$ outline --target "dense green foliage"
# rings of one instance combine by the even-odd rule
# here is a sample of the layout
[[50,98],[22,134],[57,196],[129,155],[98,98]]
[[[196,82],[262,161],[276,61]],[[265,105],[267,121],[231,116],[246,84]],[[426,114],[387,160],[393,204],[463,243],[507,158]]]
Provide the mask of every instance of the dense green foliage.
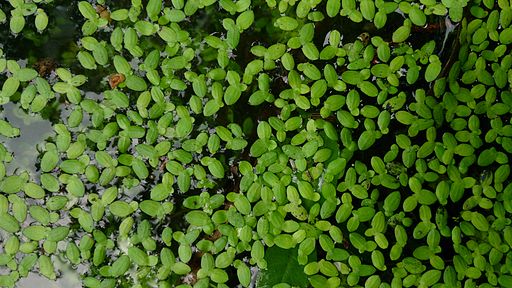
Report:
[[[253,1],[209,0],[54,1],[11,0],[0,3],[0,43],[0,104],[18,103],[26,112],[53,120],[53,133],[40,148],[36,173],[21,168],[11,172],[6,168],[17,160],[6,145],[0,144],[0,287],[10,287],[33,270],[50,279],[59,277],[56,260],[86,268],[82,281],[85,287],[291,287],[512,287],[512,184],[508,159],[512,151],[512,54],[512,8],[509,0],[422,0],[418,1],[350,0]],[[58,28],[71,22],[81,32],[53,61],[41,61],[36,53],[19,54],[24,42],[41,47],[64,33]],[[2,140],[18,137],[22,131],[7,120],[0,120]],[[72,11],[70,20],[55,12],[64,7]]]

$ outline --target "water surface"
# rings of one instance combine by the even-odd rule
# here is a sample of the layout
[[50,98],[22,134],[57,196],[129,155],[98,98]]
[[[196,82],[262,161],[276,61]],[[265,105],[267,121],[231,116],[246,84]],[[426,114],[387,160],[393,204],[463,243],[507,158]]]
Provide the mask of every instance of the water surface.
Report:
[[21,108],[19,103],[16,104],[11,102],[3,105],[3,109],[0,113],[0,117],[9,122],[12,126],[20,129],[20,136],[13,138],[9,138],[0,136],[0,140],[5,146],[14,156],[12,161],[6,165],[6,173],[11,174],[25,170],[30,172],[33,176],[37,174],[36,164],[39,153],[37,148],[41,148],[40,145],[44,145],[45,140],[53,135],[52,123],[48,120],[43,119],[39,114],[28,113]]

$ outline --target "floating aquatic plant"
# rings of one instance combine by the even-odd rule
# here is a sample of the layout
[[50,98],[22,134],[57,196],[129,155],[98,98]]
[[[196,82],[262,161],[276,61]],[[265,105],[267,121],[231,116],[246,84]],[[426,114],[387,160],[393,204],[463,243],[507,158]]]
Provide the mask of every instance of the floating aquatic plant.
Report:
[[[37,174],[21,169],[6,171],[7,163],[17,160],[5,144],[0,144],[0,287],[13,287],[33,270],[52,281],[60,277],[57,258],[73,268],[86,267],[81,279],[85,287],[371,287],[509,287],[512,279],[508,257],[512,239],[510,221],[512,188],[508,160],[512,147],[510,72],[512,58],[507,52],[512,40],[512,7],[508,1],[308,1],[184,1],[136,0],[115,2],[98,0],[64,3],[77,12],[79,36],[65,54],[72,54],[73,64],[46,65],[44,69],[32,57],[13,57],[10,39],[36,31],[44,38],[56,25],[43,9],[58,9],[49,1],[10,1],[0,5],[0,21],[7,30],[0,55],[0,104],[18,103],[22,109],[52,120],[53,133],[38,147]],[[0,135],[6,144],[25,132],[7,119],[0,119]],[[24,21],[35,15],[34,26]]]

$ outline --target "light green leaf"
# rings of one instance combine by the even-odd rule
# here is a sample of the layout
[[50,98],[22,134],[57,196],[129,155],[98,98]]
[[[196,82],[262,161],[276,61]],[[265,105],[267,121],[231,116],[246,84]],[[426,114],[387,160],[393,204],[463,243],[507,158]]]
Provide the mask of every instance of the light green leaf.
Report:
[[287,16],[282,16],[275,21],[275,26],[280,28],[281,30],[288,31],[292,31],[296,29],[299,25],[298,21],[295,19],[291,17]]
[[189,211],[185,216],[186,221],[192,225],[200,227],[207,225],[211,222],[210,218],[205,212],[201,211]]
[[118,200],[120,201],[115,201],[109,205],[109,209],[112,214],[118,217],[124,218],[134,212],[133,208],[127,202]]

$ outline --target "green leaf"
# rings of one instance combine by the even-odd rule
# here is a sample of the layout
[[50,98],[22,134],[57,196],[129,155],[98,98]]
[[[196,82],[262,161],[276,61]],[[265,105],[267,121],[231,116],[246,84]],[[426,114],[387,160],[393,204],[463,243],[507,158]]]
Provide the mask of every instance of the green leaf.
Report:
[[416,119],[416,117],[412,114],[406,111],[398,111],[396,114],[396,118],[398,121],[399,122],[406,125],[411,125]]
[[364,131],[360,136],[358,140],[358,146],[359,150],[363,151],[368,149],[374,144],[376,140],[375,136],[375,132],[371,131]]
[[376,97],[378,94],[378,90],[376,86],[372,83],[368,81],[362,81],[359,85],[359,87],[363,93],[371,97]]
[[341,76],[342,80],[348,84],[357,85],[358,85],[363,81],[361,73],[358,71],[344,71]]
[[474,149],[471,145],[463,143],[456,146],[454,150],[454,153],[464,157],[469,156],[474,154]]
[[177,56],[170,59],[165,59],[162,63],[162,69],[164,72],[170,72],[174,70],[179,70],[185,68],[188,64],[188,63],[187,59],[182,56]]
[[81,197],[84,195],[85,191],[85,187],[80,179],[81,178],[79,178],[75,176],[71,176],[68,181],[67,186],[66,184],[66,189],[69,193],[70,194],[77,197]]
[[67,197],[63,196],[54,196],[48,199],[46,204],[49,210],[53,210],[53,211],[62,209],[67,203],[68,200]]
[[352,194],[357,198],[362,200],[368,198],[368,191],[362,186],[358,184],[356,185],[354,185],[349,189]]
[[248,266],[244,263],[240,261],[241,262],[235,262],[235,266],[237,269],[237,276],[239,281],[243,288],[244,287],[249,287],[249,286],[251,282],[251,272]]
[[349,238],[350,242],[354,247],[360,251],[364,251],[368,248],[367,246],[365,237],[361,235],[358,233],[354,232],[349,234]]
[[310,42],[303,45],[305,46],[302,47],[302,51],[306,57],[310,60],[317,60],[319,57],[319,52],[317,48],[314,43]]
[[[297,258],[297,254],[298,248],[290,249],[285,249],[274,246],[269,248],[265,252],[265,259],[268,264],[266,269],[260,271],[259,276],[256,282],[256,287],[269,288],[281,283],[286,283],[291,286],[296,287],[309,287],[309,282],[307,276],[304,272],[304,266],[299,264]],[[311,257],[313,261],[316,256],[314,253]]]
[[292,31],[296,29],[299,25],[298,21],[294,18],[287,16],[282,16],[275,21],[275,26],[285,31]]
[[32,80],[36,78],[38,75],[37,71],[33,70],[35,69],[27,68],[22,68],[13,73],[13,77],[17,79],[22,82],[27,82]]
[[397,43],[404,42],[410,35],[410,26],[404,25],[403,25],[393,32],[392,39],[393,42]]
[[110,269],[110,274],[114,277],[119,277],[123,275],[127,272],[131,265],[131,263],[130,258],[126,255],[122,255],[113,263]]
[[236,24],[240,30],[241,31],[248,29],[252,24],[254,21],[254,13],[252,10],[248,10],[243,12],[237,17],[236,22]]
[[219,160],[215,159],[213,159],[209,162],[208,167],[208,168],[210,172],[215,177],[219,179],[225,178],[224,177],[224,168],[222,164]]
[[156,217],[162,206],[159,202],[151,200],[145,200],[141,202],[140,201],[139,207],[141,211],[147,214],[152,217]]
[[280,234],[274,237],[274,243],[279,247],[283,249],[290,249],[294,247],[297,244],[295,240],[291,235],[287,234]]
[[85,69],[94,70],[97,68],[96,62],[93,56],[87,51],[80,51],[79,53],[78,51],[77,57],[80,63]]
[[133,208],[127,202],[121,201],[115,201],[109,205],[109,209],[112,214],[118,217],[124,218],[134,212]]
[[156,33],[157,27],[150,22],[142,20],[140,20],[136,22],[134,26],[136,31],[140,34],[146,36],[150,36]]
[[48,234],[48,230],[46,227],[38,225],[34,225],[26,227],[25,227],[22,232],[24,236],[32,240],[37,241],[41,240],[46,238]]
[[26,195],[32,198],[36,199],[40,199],[44,198],[45,194],[45,192],[43,188],[42,189],[39,185],[30,182],[25,184],[23,189]]
[[132,168],[135,173],[139,179],[146,179],[149,175],[149,171],[145,163],[141,160],[137,158],[134,158],[132,161]]
[[21,15],[17,13],[13,15],[12,16],[10,20],[10,29],[12,33],[17,34],[21,32],[25,26],[25,18]]
[[378,250],[373,250],[371,256],[373,266],[382,271],[386,270],[387,269],[385,265],[385,260],[384,256],[382,252]]
[[88,232],[92,232],[94,225],[94,221],[92,218],[91,214],[81,211],[83,212],[79,214],[78,219],[80,225],[84,230]]
[[224,95],[224,102],[228,105],[232,105],[236,103],[240,97],[241,95],[241,90],[239,86],[229,85],[227,88]]
[[431,82],[435,80],[439,75],[442,69],[442,66],[440,61],[439,60],[437,61],[430,62],[426,69],[425,74],[425,79],[427,82]]
[[375,5],[373,0],[361,0],[360,5],[360,10],[362,15],[366,20],[373,21],[373,19],[375,15]]
[[228,281],[229,279],[229,277],[225,270],[219,269],[213,269],[213,270],[210,275],[210,277],[213,282],[220,283],[224,283]]
[[50,222],[50,212],[46,209],[40,206],[30,206],[29,208],[29,212],[32,218],[43,225],[48,225]]
[[86,1],[82,1],[78,3],[78,7],[80,12],[84,17],[85,18],[90,20],[98,17],[96,11],[90,3]]
[[185,216],[186,221],[192,225],[200,227],[207,225],[211,222],[210,218],[205,212],[201,211],[189,211]]
[[149,259],[147,253],[142,250],[136,247],[132,247],[128,248],[128,255],[133,262],[134,263],[140,266],[147,266],[149,263]]
[[190,188],[191,179],[190,176],[186,170],[184,170],[180,172],[178,176],[178,187],[179,187],[181,192],[187,192]]
[[7,232],[12,233],[18,232],[20,230],[20,226],[17,220],[12,216],[6,213],[0,213],[0,229],[2,229]]
[[18,89],[20,85],[20,81],[16,78],[12,77],[10,77],[6,79],[3,84],[1,94],[0,92],[1,97],[3,97],[7,98],[13,95]]
[[[0,9],[0,23],[4,23],[6,21],[7,17],[5,13],[5,12]],[[0,69],[0,70],[4,70],[2,69]]]
[[55,269],[52,261],[50,257],[45,255],[41,255],[38,262],[39,264],[39,271],[42,275],[51,280],[57,279],[56,278]]
[[472,36],[472,40],[473,44],[478,45],[485,41],[487,38],[487,29],[483,27],[481,27],[475,31]]
[[41,170],[44,172],[48,172],[52,170],[56,167],[59,160],[58,154],[56,150],[55,149],[51,149],[44,154],[41,160]]
[[343,158],[337,158],[329,163],[327,167],[326,173],[330,174],[337,178],[342,174],[345,169],[347,162],[347,160]]
[[212,100],[207,101],[203,109],[203,112],[204,116],[208,117],[213,115],[219,111],[220,107],[216,100],[212,99]]
[[114,64],[115,69],[116,67],[117,72],[122,74],[127,75],[131,74],[131,66],[125,58],[121,56],[117,55],[115,55],[113,60]]
[[217,268],[224,269],[230,266],[232,263],[234,259],[235,253],[233,253],[234,251],[233,252],[228,250],[228,251],[220,253],[216,258],[215,261],[215,265]]
[[0,183],[0,190],[4,193],[11,194],[19,192],[23,187],[27,180],[20,176],[16,175],[12,175],[12,176],[5,177]]
[[496,159],[497,157],[497,152],[495,148],[490,148],[481,152],[478,157],[477,163],[479,166],[483,166],[483,167],[491,165]]
[[62,162],[59,165],[62,170],[63,171],[69,174],[73,174],[82,173],[85,168],[83,164],[83,163],[78,160],[66,160]]
[[377,29],[380,29],[384,27],[387,21],[387,14],[383,11],[379,9],[375,15],[374,20],[374,24]]
[[480,231],[488,231],[489,229],[489,224],[487,219],[481,214],[477,212],[473,212],[471,218],[471,222],[475,228],[479,230]]
[[147,14],[149,18],[153,21],[159,20],[158,19],[158,17],[161,11],[162,7],[162,1],[160,0],[149,0],[147,5],[146,8]]
[[341,1],[339,0],[328,0],[326,5],[326,9],[327,15],[331,18],[332,18],[338,15],[339,12],[341,7]]
[[115,163],[111,156],[106,152],[104,151],[97,151],[95,154],[95,158],[100,167],[114,167],[115,165]]
[[186,264],[181,262],[177,262],[173,264],[172,269],[173,272],[179,275],[184,275],[190,272],[191,270],[191,268]]
[[98,45],[94,45],[93,54],[93,56],[97,63],[101,65],[106,65],[108,62],[108,54],[107,50],[104,45],[100,44],[96,44]]
[[173,43],[177,41],[177,36],[175,31],[169,27],[163,26],[159,32],[158,33],[159,36],[165,41],[169,43]]
[[125,82],[127,87],[132,90],[140,92],[147,90],[147,85],[144,79],[138,76],[134,75],[127,75],[126,78]]
[[69,227],[61,226],[59,227],[53,228],[48,234],[47,240],[57,242],[63,240],[68,236],[70,229]]
[[442,272],[438,270],[430,270],[428,271],[423,273],[418,284],[424,287],[430,287],[437,283],[441,277],[442,276]]
[[502,45],[503,44],[507,45],[512,43],[512,28],[510,27],[508,27],[502,31],[501,32],[499,36],[499,41]]
[[426,22],[426,18],[425,14],[418,6],[414,5],[412,5],[411,9],[409,12],[409,17],[411,21],[414,25],[422,27],[425,26]]
[[10,123],[4,120],[0,120],[0,135],[10,138],[16,137],[20,135],[20,129],[18,128],[13,127]]
[[119,10],[115,10],[110,13],[110,18],[113,20],[118,21],[122,21],[127,19],[129,15],[127,9],[117,9]]

